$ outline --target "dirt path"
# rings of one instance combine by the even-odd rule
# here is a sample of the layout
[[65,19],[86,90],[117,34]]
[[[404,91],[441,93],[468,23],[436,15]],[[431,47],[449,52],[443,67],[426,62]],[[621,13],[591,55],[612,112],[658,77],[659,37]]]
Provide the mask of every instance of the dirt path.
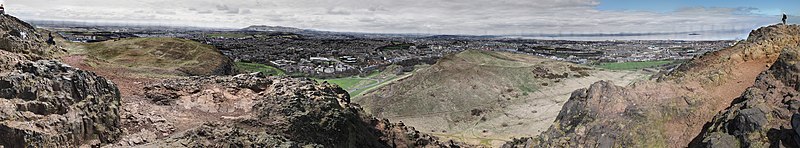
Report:
[[119,89],[121,94],[123,103],[132,101],[132,99],[139,98],[134,96],[143,94],[143,90],[145,83],[156,81],[155,79],[137,77],[129,72],[125,70],[117,68],[99,68],[93,67],[86,63],[86,56],[82,55],[70,55],[61,57],[62,62],[67,64],[78,68],[96,73],[98,75],[108,79],[115,83]]
[[711,94],[719,97],[724,99],[717,100],[715,108],[715,111],[720,111],[730,106],[730,101],[740,96],[742,93],[731,93],[734,92],[745,92],[746,89],[753,85],[758,75],[769,68],[768,65],[773,62],[761,61],[749,61],[751,62],[742,63],[734,69],[731,75],[731,80],[727,81],[721,85],[710,90]]

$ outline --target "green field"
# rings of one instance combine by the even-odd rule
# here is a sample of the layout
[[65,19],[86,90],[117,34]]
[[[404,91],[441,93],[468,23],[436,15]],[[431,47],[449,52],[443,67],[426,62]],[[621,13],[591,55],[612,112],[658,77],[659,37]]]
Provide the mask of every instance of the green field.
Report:
[[650,68],[664,65],[672,63],[674,61],[668,60],[664,60],[660,61],[653,61],[637,62],[633,62],[613,63],[603,63],[598,65],[597,67],[613,70],[635,70],[639,69]]
[[[335,84],[339,86],[348,91],[352,98],[356,98],[361,97],[364,93],[383,86],[387,84],[397,80],[403,77],[410,75],[409,73],[402,75],[397,75],[393,73],[377,71],[365,76],[356,76],[344,78],[330,79],[314,79],[320,83],[327,81],[329,83]],[[393,65],[388,68],[391,69],[397,66]]]
[[315,79],[318,83],[326,82],[330,83],[335,84],[346,90],[350,93],[352,97],[356,97],[365,91],[373,87],[377,86],[378,80],[382,80],[382,78],[376,77],[381,73],[377,72],[364,77],[354,76],[352,77],[332,79]]
[[376,83],[376,81],[367,79],[359,78],[341,78],[337,79],[330,79],[324,80],[322,81],[327,81],[328,83],[332,83],[338,85],[344,89],[349,90],[354,88],[358,86],[361,86],[360,83],[369,83],[365,85],[368,85],[374,83]]
[[285,72],[277,68],[269,66],[262,64],[254,63],[240,62],[236,62],[236,68],[247,72],[261,72],[261,73],[266,75],[281,76],[286,75]]

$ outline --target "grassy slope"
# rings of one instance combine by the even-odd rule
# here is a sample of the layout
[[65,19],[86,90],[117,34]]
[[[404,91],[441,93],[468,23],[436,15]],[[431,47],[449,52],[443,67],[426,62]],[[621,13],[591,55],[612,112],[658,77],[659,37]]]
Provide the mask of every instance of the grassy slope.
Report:
[[[404,74],[399,75],[391,73],[392,72],[376,72],[372,74],[371,74],[367,77],[370,78],[374,80],[378,80],[381,82],[368,87],[350,92],[354,100],[360,99],[362,97],[367,93],[397,81],[408,77],[412,75],[420,70],[430,67],[431,66],[426,64],[424,65],[416,65],[413,72],[409,72]],[[391,69],[390,71],[395,70],[392,68],[398,68],[389,66],[391,67],[386,69]]]
[[332,83],[338,85],[350,93],[351,97],[356,98],[361,97],[363,93],[374,89],[382,86],[404,76],[400,76],[386,72],[375,71],[369,75],[363,77],[359,76],[347,77],[348,78],[326,79],[314,79],[321,83],[324,82]]
[[340,78],[338,79],[329,79],[323,80],[331,83],[336,84],[345,89],[351,89],[358,84],[362,82],[378,83],[376,81],[372,80],[357,78]]
[[603,63],[599,65],[598,66],[598,67],[606,69],[615,70],[636,70],[646,68],[650,68],[668,64],[672,63],[674,61],[667,60],[664,60],[660,61],[653,61],[637,62],[633,62],[613,63]]
[[71,54],[86,55],[90,61],[88,63],[95,66],[105,66],[109,68],[120,68],[140,73],[174,75],[211,75],[216,69],[225,64],[230,64],[228,59],[212,46],[207,45],[189,40],[173,38],[127,38],[129,39],[113,40],[96,43],[72,43]]
[[266,75],[281,76],[282,76],[286,75],[284,71],[274,67],[262,64],[254,63],[240,62],[236,62],[236,68],[247,72],[260,72]]

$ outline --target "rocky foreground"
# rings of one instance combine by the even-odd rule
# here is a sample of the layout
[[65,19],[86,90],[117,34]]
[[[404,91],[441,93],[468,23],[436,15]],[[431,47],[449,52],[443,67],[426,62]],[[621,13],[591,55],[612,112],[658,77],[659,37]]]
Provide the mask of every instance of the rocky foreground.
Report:
[[800,114],[798,114],[800,107],[800,66],[800,48],[784,50],[779,59],[770,69],[760,74],[754,85],[739,97],[734,100],[732,105],[716,116],[704,129],[698,139],[703,141],[691,146],[716,147],[722,148],[727,147],[800,147],[800,135]]
[[695,147],[750,147],[795,146],[798,136],[791,122],[792,115],[798,112],[797,82],[799,78],[797,72],[797,53],[800,46],[800,25],[774,25],[753,31],[748,39],[730,48],[708,53],[689,62],[670,73],[650,81],[639,82],[629,86],[616,86],[608,82],[598,82],[585,89],[575,91],[563,107],[554,124],[548,130],[538,137],[516,139],[503,147]]
[[116,84],[92,72],[81,70],[54,60],[54,56],[63,52],[48,35],[44,35],[28,24],[8,15],[0,15],[0,88],[0,147],[247,147],[471,147],[454,141],[441,142],[435,137],[417,132],[413,128],[368,116],[356,105],[350,103],[349,95],[339,87],[327,84],[317,84],[314,80],[263,76],[257,73],[232,76],[203,76],[161,80],[146,85],[139,89],[145,93],[122,97]]
[[120,98],[118,88],[111,82],[90,72],[82,71],[60,63],[56,61],[44,60],[52,55],[64,51],[57,48],[48,33],[41,33],[29,25],[13,17],[6,15],[0,15],[0,140],[0,145],[7,147],[66,147],[87,144],[109,143],[117,140],[121,133],[118,127],[120,122],[119,113]]

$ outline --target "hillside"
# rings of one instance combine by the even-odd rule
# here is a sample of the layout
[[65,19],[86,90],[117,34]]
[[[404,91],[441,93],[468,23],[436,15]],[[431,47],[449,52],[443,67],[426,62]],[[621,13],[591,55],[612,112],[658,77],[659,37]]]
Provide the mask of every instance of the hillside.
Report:
[[[429,68],[419,70],[411,76],[369,92],[355,101],[376,116],[402,122],[415,127],[422,131],[453,139],[463,140],[474,144],[497,145],[513,137],[537,135],[553,121],[558,110],[572,91],[595,81],[604,80],[613,80],[624,86],[633,80],[646,78],[644,74],[630,71],[620,72],[601,70],[527,55],[499,52],[470,50],[445,57]],[[538,129],[526,127],[542,127]]]
[[95,43],[65,43],[71,55],[64,59],[84,60],[91,67],[99,67],[105,69],[119,69],[117,70],[137,74],[155,74],[179,76],[190,75],[220,75],[233,74],[233,64],[231,60],[222,54],[212,46],[189,40],[173,38],[125,38],[127,39],[112,40]]
[[617,86],[606,81],[598,82],[585,89],[575,91],[563,107],[554,124],[540,136],[532,138],[524,138],[506,144],[507,147],[521,147],[525,145],[543,147],[682,147],[704,140],[699,136],[705,124],[713,118],[715,114],[724,109],[756,82],[758,75],[774,64],[783,50],[797,48],[800,44],[800,25],[774,25],[754,30],[747,39],[730,48],[709,53],[694,59],[655,81],[645,81],[626,86]]

